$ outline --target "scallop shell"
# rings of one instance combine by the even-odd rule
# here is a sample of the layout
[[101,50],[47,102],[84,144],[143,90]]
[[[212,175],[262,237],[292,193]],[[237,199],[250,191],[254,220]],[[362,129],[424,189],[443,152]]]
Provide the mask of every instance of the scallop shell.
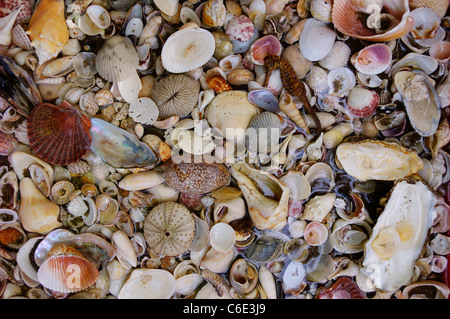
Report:
[[28,26],[27,33],[32,41],[31,44],[35,49],[40,63],[41,64],[57,56],[62,50],[69,39],[69,33],[64,14],[65,10],[64,0],[44,0],[39,2],[34,11]]
[[119,35],[115,35],[107,40],[105,42],[97,54],[96,59],[96,68],[100,76],[106,80],[112,82],[119,82],[128,79],[135,73],[139,64],[139,58],[137,52],[130,39]]
[[91,263],[80,253],[72,247],[64,244],[60,244],[52,247],[48,253],[47,257],[43,264],[39,267],[38,274],[39,282],[45,287],[53,291],[63,293],[69,293],[79,291],[91,286],[98,280],[99,273],[96,267]]
[[18,24],[17,24],[13,27],[12,32],[12,42],[17,46],[25,50],[29,51],[33,49],[31,43],[31,41],[22,25]]
[[254,152],[266,154],[272,153],[279,145],[279,140],[281,135],[282,121],[281,117],[271,112],[267,111],[257,115],[251,120],[247,128],[246,133],[246,145],[248,149]]
[[423,39],[432,38],[436,36],[437,29],[439,28],[441,20],[437,12],[430,8],[422,7],[423,8],[418,8],[411,11],[410,15],[414,18],[414,24],[412,30],[410,31],[414,39]]
[[[198,158],[189,156],[191,155],[189,153],[178,161],[171,160],[163,164],[164,173],[163,175],[167,184],[182,193],[191,194],[205,194],[225,186],[230,182],[230,170],[223,164],[208,160],[204,155]],[[199,158],[201,162],[197,162]]]
[[450,3],[446,0],[409,0],[409,5],[411,10],[424,7],[433,9],[435,12],[439,14],[440,20],[444,17],[446,13]]
[[248,52],[251,62],[257,65],[264,65],[264,58],[268,55],[281,55],[283,49],[279,39],[272,35],[267,35],[262,37],[254,42],[251,46]]
[[152,90],[151,95],[152,100],[155,102],[159,109],[159,118],[164,120],[173,116],[177,116],[182,117],[190,114],[194,108],[198,100],[198,94],[200,87],[199,83],[188,76],[179,74],[173,74],[163,78],[156,82]]
[[392,57],[392,53],[390,49],[385,43],[379,43],[368,46],[356,53],[352,59],[352,62],[357,70],[362,73],[372,75],[381,73],[388,69],[391,63]]
[[299,39],[299,47],[303,56],[310,61],[318,61],[326,57],[330,52],[335,42],[336,37],[336,33],[331,29],[323,22],[310,17],[307,21],[306,21]]
[[347,63],[350,59],[351,51],[350,47],[345,42],[341,41],[336,41],[333,45],[330,52],[322,59],[318,62],[320,66],[329,70],[332,70],[338,67],[342,67],[347,65]]
[[204,65],[213,56],[215,49],[215,41],[213,35],[207,30],[199,28],[187,28],[174,32],[165,42],[161,54],[163,67],[168,71],[174,73],[183,73],[197,68]]
[[68,103],[64,101],[61,105],[57,106],[50,104],[41,104],[34,107],[28,119],[27,127],[31,150],[48,163],[63,165],[78,161],[87,153],[90,148],[92,140],[89,131],[91,124],[88,118],[82,114]]
[[183,253],[188,250],[194,239],[195,231],[195,222],[189,211],[184,205],[173,202],[165,202],[158,205],[151,210],[144,221],[144,235],[151,251],[157,255],[166,256],[176,256]]
[[390,1],[384,1],[382,9],[390,14],[400,22],[388,30],[379,34],[367,27],[364,20],[359,18],[359,13],[357,9],[353,4],[353,0],[335,0],[333,4],[332,21],[335,28],[342,33],[351,37],[369,41],[383,42],[400,38],[411,30],[414,22],[414,20],[410,15],[408,0]]
[[378,105],[380,101],[380,97],[375,91],[364,88],[365,87],[355,86],[350,92],[347,99],[347,107],[350,112],[353,116],[364,118],[365,117],[369,117],[375,113]]

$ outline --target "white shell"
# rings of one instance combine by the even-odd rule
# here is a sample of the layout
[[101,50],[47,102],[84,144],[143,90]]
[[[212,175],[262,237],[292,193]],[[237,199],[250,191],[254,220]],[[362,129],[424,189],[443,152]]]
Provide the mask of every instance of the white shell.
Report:
[[131,103],[138,99],[140,90],[142,89],[142,83],[139,76],[137,72],[133,72],[133,74],[128,78],[122,81],[116,83],[121,96],[126,102]]
[[207,30],[199,28],[187,28],[175,32],[168,38],[164,44],[161,55],[164,68],[171,73],[183,73],[197,68],[205,64],[213,56],[215,49],[215,41],[213,35]]
[[138,262],[136,252],[134,248],[133,244],[127,235],[122,231],[117,231],[112,235],[111,242],[115,249],[117,257],[123,266],[128,269],[132,267],[136,267]]
[[154,0],[155,5],[165,14],[168,16],[173,16],[177,13],[179,1],[177,0]]
[[159,115],[159,108],[152,99],[146,97],[142,97],[129,104],[129,116],[136,122],[149,125],[153,124],[154,121],[156,121]]
[[43,236],[35,236],[37,237],[30,238],[25,244],[21,246],[17,254],[16,261],[22,272],[31,279],[38,282],[37,269],[33,265],[30,259],[30,255],[32,250],[36,244],[44,238]]
[[111,20],[110,16],[107,10],[103,7],[99,5],[89,5],[86,10],[86,13],[94,24],[98,27],[102,29],[105,29],[109,27]]
[[363,266],[376,288],[385,291],[393,291],[408,283],[413,276],[415,263],[421,252],[432,223],[432,211],[436,200],[434,194],[421,182],[412,185],[403,180],[395,186],[384,210],[378,219],[370,239],[366,242]]
[[323,22],[320,21],[313,18],[309,18],[305,23],[301,34],[299,40],[299,47],[303,56],[310,61],[318,61],[326,57],[330,52],[335,42],[336,37],[336,33],[331,29]]
[[118,299],[169,299],[175,291],[176,283],[175,279],[171,273],[165,270],[159,269],[134,269],[130,276],[124,284],[118,295]]
[[218,251],[223,252],[227,251],[233,247],[236,241],[236,234],[233,228],[227,223],[219,222],[214,225],[210,230],[210,243],[212,247]]
[[347,93],[356,85],[356,78],[353,72],[347,67],[343,66],[344,67],[339,67],[332,70],[328,73],[327,79],[330,90],[330,93],[340,97],[344,96]]
[[333,46],[329,54],[319,61],[319,65],[329,70],[336,69],[334,68],[346,66],[350,58],[351,54],[351,50],[349,46],[344,42],[340,41],[336,41]]

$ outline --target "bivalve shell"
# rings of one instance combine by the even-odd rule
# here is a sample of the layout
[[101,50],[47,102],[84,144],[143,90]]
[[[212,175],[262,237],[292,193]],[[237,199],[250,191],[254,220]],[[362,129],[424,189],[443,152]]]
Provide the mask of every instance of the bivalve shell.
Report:
[[311,61],[318,61],[326,57],[330,52],[335,42],[336,37],[336,33],[331,29],[323,22],[310,17],[307,21],[306,21],[299,39],[299,47],[303,56],[307,59]]
[[390,49],[386,44],[382,43],[378,43],[366,47],[355,54],[354,59],[352,57],[352,61],[356,69],[360,72],[366,74],[378,74],[383,72],[389,68],[392,58],[392,53]]
[[118,299],[169,299],[175,291],[176,283],[174,276],[169,271],[161,269],[136,269],[131,272],[131,274],[125,282],[118,295]]

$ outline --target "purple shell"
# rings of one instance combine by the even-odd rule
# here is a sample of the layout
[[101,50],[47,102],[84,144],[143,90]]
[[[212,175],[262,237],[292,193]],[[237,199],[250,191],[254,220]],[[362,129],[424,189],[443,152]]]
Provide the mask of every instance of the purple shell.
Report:
[[258,90],[253,90],[248,93],[247,98],[248,99],[250,103],[254,104],[263,109],[267,111],[274,112],[279,112],[280,110],[279,106],[279,102],[277,98],[270,90],[266,89],[256,89]]
[[226,29],[226,34],[229,35],[231,40],[246,41],[250,40],[254,33],[255,27],[251,20],[245,15],[240,15],[232,18],[229,22]]

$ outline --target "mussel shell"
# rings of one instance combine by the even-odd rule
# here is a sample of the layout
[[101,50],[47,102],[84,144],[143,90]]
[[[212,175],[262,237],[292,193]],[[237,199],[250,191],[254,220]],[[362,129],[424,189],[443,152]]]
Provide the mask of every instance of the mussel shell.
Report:
[[25,116],[29,114],[34,105],[42,103],[42,99],[38,88],[28,73],[13,61],[15,60],[8,57],[0,55],[0,96],[15,108],[17,112]]
[[250,244],[245,251],[245,256],[251,260],[257,263],[265,263],[279,260],[284,254],[283,248],[284,246],[284,241],[280,238],[275,237],[267,235],[263,235]]

